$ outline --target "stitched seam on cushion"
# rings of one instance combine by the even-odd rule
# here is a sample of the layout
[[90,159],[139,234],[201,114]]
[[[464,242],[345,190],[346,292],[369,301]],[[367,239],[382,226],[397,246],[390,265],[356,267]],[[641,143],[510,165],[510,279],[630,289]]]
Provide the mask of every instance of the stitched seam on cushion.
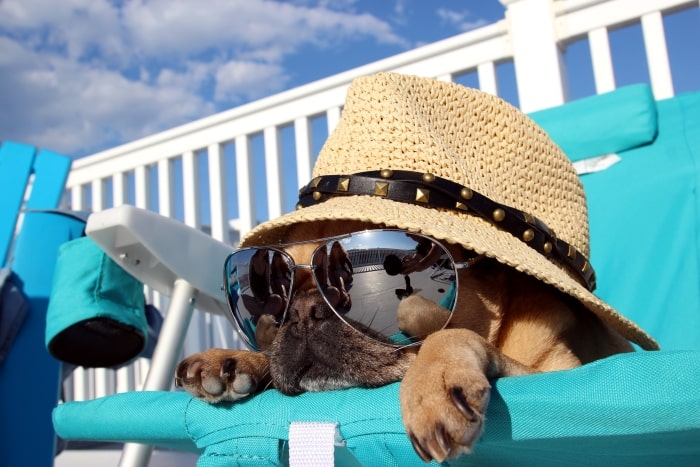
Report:
[[195,445],[197,440],[193,435],[190,428],[187,415],[189,411],[190,406],[192,403],[194,399],[190,398],[187,403],[185,407],[185,409],[183,413],[184,421],[183,419],[186,432],[189,437]]
[[270,463],[276,465],[280,464],[276,462],[273,462],[269,456],[258,456],[246,455],[238,453],[239,452],[229,454],[223,453],[214,453],[208,452],[202,455],[205,457],[222,458],[242,459],[247,460],[264,460]]
[[[226,427],[215,430],[209,432],[204,435],[198,437],[194,435],[188,423],[187,413],[191,404],[197,399],[193,397],[188,400],[185,410],[185,417],[184,424],[188,435],[195,443],[203,438],[210,436],[217,433],[224,432],[231,429],[231,427]],[[285,426],[285,425],[274,423],[260,422],[262,423],[254,423],[248,422],[243,425],[248,426],[267,426],[277,428],[281,428]],[[262,438],[266,436],[264,436],[258,436]],[[229,437],[228,439],[234,439]],[[272,438],[271,436],[268,438]]]
[[367,422],[381,421],[384,422],[390,421],[394,422],[397,421],[397,417],[374,417],[370,418],[364,418],[360,420],[357,420],[343,423],[343,426],[350,426],[358,424],[363,424]]
[[93,299],[95,303],[100,303],[102,299],[102,296],[100,292],[104,279],[104,266],[105,256],[100,254],[100,259],[98,267],[98,279],[95,283],[93,294]]
[[[100,253],[99,270],[98,279],[95,284],[93,295],[93,299],[95,303],[102,303],[104,299],[104,294],[103,294],[105,279],[105,272],[111,260],[105,253]],[[121,309],[137,316],[141,311],[139,308],[129,303],[121,303]],[[96,313],[94,317],[99,317],[104,316],[104,313]],[[130,273],[124,271],[125,275]],[[121,268],[120,266],[115,264],[117,267]]]
[[387,443],[387,437],[384,433],[381,437],[383,447],[385,452],[389,454],[394,464],[395,465],[399,465],[398,461],[394,455],[393,456],[393,452],[389,447]]

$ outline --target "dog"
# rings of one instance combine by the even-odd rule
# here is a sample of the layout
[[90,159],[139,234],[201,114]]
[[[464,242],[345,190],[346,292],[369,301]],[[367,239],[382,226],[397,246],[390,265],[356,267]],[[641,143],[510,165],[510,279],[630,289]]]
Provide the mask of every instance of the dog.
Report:
[[[482,258],[472,266],[459,272],[459,297],[452,318],[444,329],[430,329],[431,315],[436,304],[414,295],[403,298],[398,311],[404,330],[424,338],[423,344],[395,348],[356,332],[332,312],[306,269],[295,269],[295,289],[288,306],[287,319],[282,323],[263,326],[261,342],[266,352],[212,349],[190,356],[178,364],[175,377],[176,385],[206,402],[236,401],[270,388],[292,395],[307,391],[320,391],[352,387],[376,387],[401,380],[400,407],[406,431],[417,454],[425,461],[439,461],[470,452],[484,429],[484,415],[488,405],[492,378],[568,369],[614,354],[634,350],[628,341],[574,299],[553,287],[490,258]],[[384,226],[352,221],[300,223],[289,229],[283,243],[292,244],[284,249],[297,264],[309,264],[310,256],[318,244],[310,241]],[[338,258],[333,263],[344,266],[334,274],[334,286],[345,296],[352,268],[344,258]],[[457,262],[470,254],[462,247],[449,244],[448,249]]]
[[[253,228],[241,241],[242,248],[226,259],[227,297],[243,341],[260,352],[214,349],[185,358],[176,369],[176,384],[206,402],[235,401],[272,387],[286,394],[354,387],[375,387],[398,381],[402,421],[416,453],[425,461],[439,461],[470,452],[482,432],[493,378],[569,369],[617,353],[633,351],[630,341],[646,349],[658,349],[654,339],[595,295],[595,273],[588,260],[589,248],[588,216],[583,185],[566,155],[532,119],[497,97],[453,83],[393,73],[356,78],[349,87],[341,118],[319,153],[309,183],[300,189],[297,209]],[[348,233],[346,253],[329,238]],[[371,281],[380,281],[385,295],[376,301]],[[373,263],[360,261],[361,254],[382,256]],[[394,233],[360,232],[376,228],[397,229]],[[351,259],[352,247],[356,250],[357,265]]]

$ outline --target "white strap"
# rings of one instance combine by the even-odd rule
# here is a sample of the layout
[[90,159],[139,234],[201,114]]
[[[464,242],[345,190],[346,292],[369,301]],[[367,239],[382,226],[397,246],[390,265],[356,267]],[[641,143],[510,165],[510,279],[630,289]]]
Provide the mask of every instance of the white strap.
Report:
[[334,464],[334,448],[336,441],[337,427],[337,423],[323,422],[291,422],[289,432],[289,463],[290,467],[309,467],[307,466],[332,467]]
[[598,172],[605,170],[622,160],[617,154],[612,153],[604,155],[581,160],[577,161],[573,163],[574,167],[579,175]]

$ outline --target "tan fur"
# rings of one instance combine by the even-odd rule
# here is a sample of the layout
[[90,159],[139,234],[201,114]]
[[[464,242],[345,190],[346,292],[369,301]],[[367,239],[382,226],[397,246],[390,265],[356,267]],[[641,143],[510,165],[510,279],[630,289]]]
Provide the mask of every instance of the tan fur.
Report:
[[406,334],[417,338],[423,340],[429,335],[441,329],[445,310],[436,303],[418,295],[412,295],[401,300],[397,310],[397,320],[399,329]]
[[[399,310],[399,318],[412,334],[430,333],[417,353],[415,347],[400,350],[401,356],[384,368],[373,369],[371,386],[395,380],[397,375],[403,375],[400,391],[400,405],[406,430],[416,451],[423,459],[440,461],[470,451],[481,433],[490,391],[489,379],[493,378],[572,368],[584,363],[616,353],[633,350],[629,343],[579,304],[550,286],[485,257],[467,270],[460,270],[457,308],[446,330],[430,329],[430,320],[425,320],[434,304],[427,304],[418,299],[405,300]],[[266,355],[243,351],[210,350],[183,360],[177,371],[176,382],[196,396],[212,402],[237,399],[265,386],[269,381],[268,365],[273,364]],[[280,242],[304,241],[377,227],[369,224],[335,221],[294,226]],[[316,244],[291,245],[286,250],[298,264],[307,264]],[[355,346],[370,349],[378,355],[396,355],[398,351],[382,349],[357,333],[348,336]],[[310,274],[295,276],[295,290],[314,289]],[[238,384],[244,393],[233,395],[235,383],[232,373],[247,375],[247,384]],[[454,257],[460,262],[463,253],[460,247],[449,246]],[[278,335],[270,345],[274,348],[280,346]],[[331,387],[332,382],[318,385],[320,389]],[[203,386],[221,392],[212,395]],[[316,390],[313,381],[304,386]],[[222,378],[222,385],[211,381]]]

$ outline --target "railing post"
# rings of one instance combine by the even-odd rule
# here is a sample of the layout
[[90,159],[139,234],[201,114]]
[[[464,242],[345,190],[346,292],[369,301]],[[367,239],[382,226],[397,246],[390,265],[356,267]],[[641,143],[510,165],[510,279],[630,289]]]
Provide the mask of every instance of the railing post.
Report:
[[310,118],[307,116],[295,119],[294,124],[295,141],[297,168],[297,183],[300,188],[309,181],[312,171],[313,158],[312,153],[312,144],[313,146],[311,131]]
[[506,16],[508,20],[520,106],[523,111],[529,112],[562,104],[566,101],[568,96],[562,52],[559,47],[557,40],[554,5],[552,0],[499,0],[506,8]]
[[279,129],[275,126],[270,126],[264,129],[264,145],[265,151],[266,181],[268,201],[268,217],[271,219],[283,215],[285,202],[282,175],[282,148]]
[[498,96],[498,86],[495,66],[493,62],[486,62],[478,65],[477,70],[480,90]]
[[239,212],[239,232],[241,237],[256,225],[256,218],[254,190],[253,164],[251,147],[250,146],[249,135],[240,135],[235,138],[236,173],[237,193],[237,200]]
[[663,20],[661,12],[657,11],[642,16],[641,23],[645,47],[646,51],[651,84],[654,96],[658,100],[670,98],[674,96],[673,82],[671,72],[664,29]]
[[596,91],[599,94],[612,91],[616,88],[614,70],[609,42],[608,31],[606,27],[599,27],[589,32],[588,34]]
[[212,237],[223,242],[229,242],[229,226],[227,220],[227,201],[225,191],[225,175],[224,152],[221,144],[217,142],[209,145],[207,149],[207,160],[209,175],[210,220]]
[[200,211],[199,173],[196,157],[197,158],[195,151],[187,151],[182,154],[183,203],[184,217],[184,223],[196,229],[201,228]]

